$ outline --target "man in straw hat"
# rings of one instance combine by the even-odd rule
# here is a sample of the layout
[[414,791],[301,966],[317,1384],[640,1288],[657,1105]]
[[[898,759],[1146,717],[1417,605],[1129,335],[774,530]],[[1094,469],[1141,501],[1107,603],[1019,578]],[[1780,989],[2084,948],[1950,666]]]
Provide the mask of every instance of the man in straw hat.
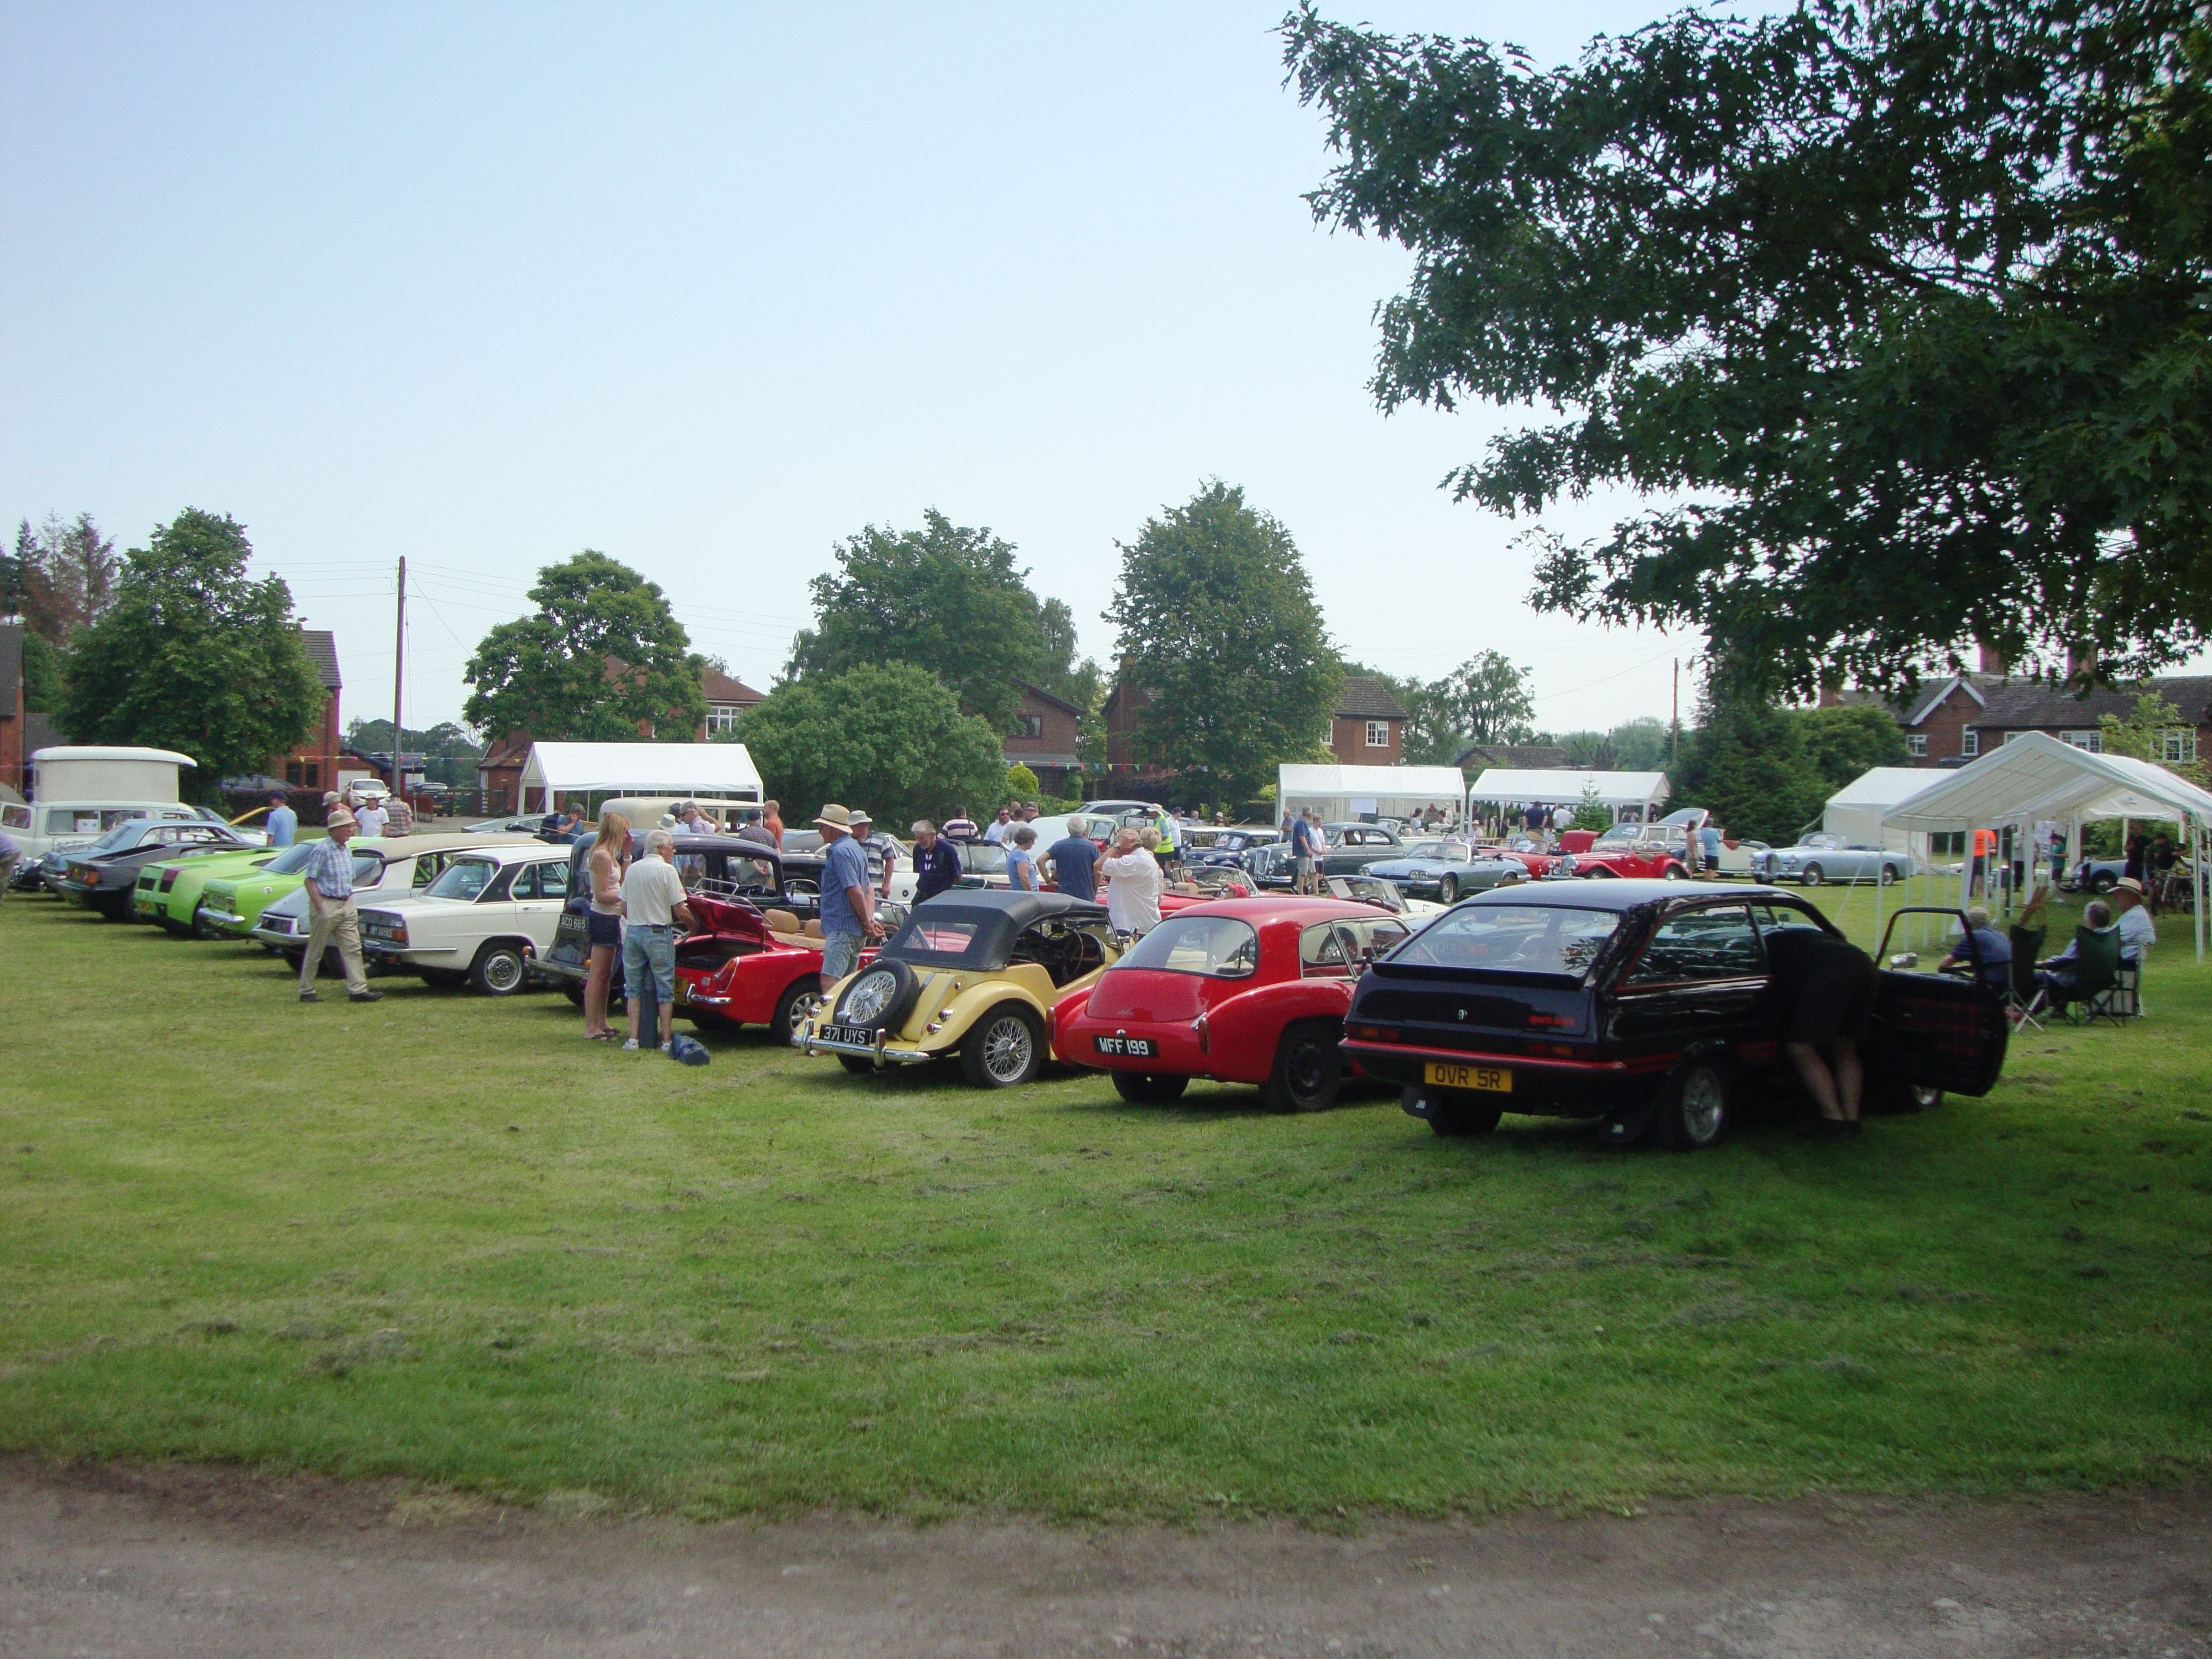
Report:
[[380,994],[370,988],[366,980],[352,882],[352,860],[346,846],[356,832],[356,821],[350,811],[342,805],[331,807],[326,817],[326,838],[315,845],[306,868],[304,883],[312,918],[308,943],[301,963],[299,996],[302,1002],[319,1002],[315,982],[326,945],[335,940],[341,955],[349,1001],[360,1003],[380,1000]]
[[2143,883],[2130,876],[2122,876],[2106,896],[2117,919],[2121,941],[2122,961],[2129,966],[2140,967],[2148,950],[2156,943],[2155,927],[2147,906],[2148,894]]
[[820,981],[825,994],[855,967],[864,939],[881,939],[885,930],[875,918],[866,855],[854,835],[854,817],[842,804],[825,803],[814,822],[823,838],[825,864],[821,884],[819,915],[824,940]]

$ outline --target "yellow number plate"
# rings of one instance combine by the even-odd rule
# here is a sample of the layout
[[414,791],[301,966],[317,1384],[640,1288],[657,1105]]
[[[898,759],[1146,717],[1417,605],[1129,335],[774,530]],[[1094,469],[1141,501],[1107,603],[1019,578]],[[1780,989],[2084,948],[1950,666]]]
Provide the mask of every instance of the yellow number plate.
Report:
[[1480,1091],[1511,1092],[1513,1085],[1511,1070],[1504,1068],[1435,1062],[1426,1064],[1426,1082],[1436,1086]]

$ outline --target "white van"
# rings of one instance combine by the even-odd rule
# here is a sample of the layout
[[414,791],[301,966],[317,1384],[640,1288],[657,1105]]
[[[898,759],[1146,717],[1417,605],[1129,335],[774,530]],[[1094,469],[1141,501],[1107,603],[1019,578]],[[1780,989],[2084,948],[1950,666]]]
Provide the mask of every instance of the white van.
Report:
[[32,755],[33,799],[27,805],[0,804],[0,827],[22,848],[21,873],[51,851],[76,851],[126,818],[154,817],[180,821],[220,820],[212,812],[179,803],[177,782],[179,769],[198,765],[191,757],[166,750],[122,746],[64,746],[40,749]]

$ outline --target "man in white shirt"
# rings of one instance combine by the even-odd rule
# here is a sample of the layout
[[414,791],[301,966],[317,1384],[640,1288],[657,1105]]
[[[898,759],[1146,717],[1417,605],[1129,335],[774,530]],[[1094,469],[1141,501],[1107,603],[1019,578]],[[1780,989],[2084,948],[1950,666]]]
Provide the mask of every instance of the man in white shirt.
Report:
[[1142,935],[1158,925],[1163,877],[1158,858],[1140,845],[1139,830],[1125,827],[1117,832],[1107,855],[1097,866],[1098,879],[1107,884],[1105,896],[1110,927],[1118,933]]
[[987,844],[1003,845],[1012,826],[1012,815],[1010,808],[1001,807],[990,824],[986,826],[982,833],[982,839]]
[[673,837],[669,831],[655,828],[646,836],[646,856],[634,861],[621,882],[625,921],[623,947],[629,1026],[625,1051],[639,1048],[640,1009],[649,980],[659,1006],[659,1048],[667,1053],[672,1038],[674,943],[677,927],[690,930],[695,924],[683,883],[672,861]]
[[353,815],[358,833],[362,837],[374,839],[384,836],[386,822],[386,813],[373,799]]
[[2130,877],[2123,877],[2116,883],[2107,899],[2117,915],[2123,963],[2140,968],[2148,948],[2156,943],[2155,927],[2146,905],[2147,893],[2140,882]]

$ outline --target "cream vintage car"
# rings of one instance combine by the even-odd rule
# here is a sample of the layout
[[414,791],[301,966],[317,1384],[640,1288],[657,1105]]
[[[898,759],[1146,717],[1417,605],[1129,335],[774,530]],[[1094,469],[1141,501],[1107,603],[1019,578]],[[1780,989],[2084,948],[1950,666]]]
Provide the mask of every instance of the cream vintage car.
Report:
[[487,995],[508,996],[526,988],[529,961],[551,948],[568,896],[570,868],[568,847],[537,842],[486,847],[479,836],[468,850],[457,854],[428,885],[408,897],[358,906],[363,950],[373,962],[388,970],[413,971],[432,984],[468,984]]
[[[356,839],[349,848],[377,853],[383,860],[371,884],[356,883],[355,892],[357,910],[419,895],[461,854],[507,846],[544,847],[534,836],[508,834],[491,836],[451,831],[386,839]],[[303,884],[269,902],[249,932],[255,940],[283,955],[294,968],[299,967],[310,927],[307,895]]]
[[1058,893],[963,887],[918,904],[873,962],[839,981],[800,1030],[795,1042],[806,1054],[835,1054],[848,1071],[860,1072],[951,1059],[957,1054],[968,1081],[980,1087],[1008,1087],[1034,1079],[1049,1056],[1050,1009],[1061,996],[1089,986],[1120,954],[1103,906]]

